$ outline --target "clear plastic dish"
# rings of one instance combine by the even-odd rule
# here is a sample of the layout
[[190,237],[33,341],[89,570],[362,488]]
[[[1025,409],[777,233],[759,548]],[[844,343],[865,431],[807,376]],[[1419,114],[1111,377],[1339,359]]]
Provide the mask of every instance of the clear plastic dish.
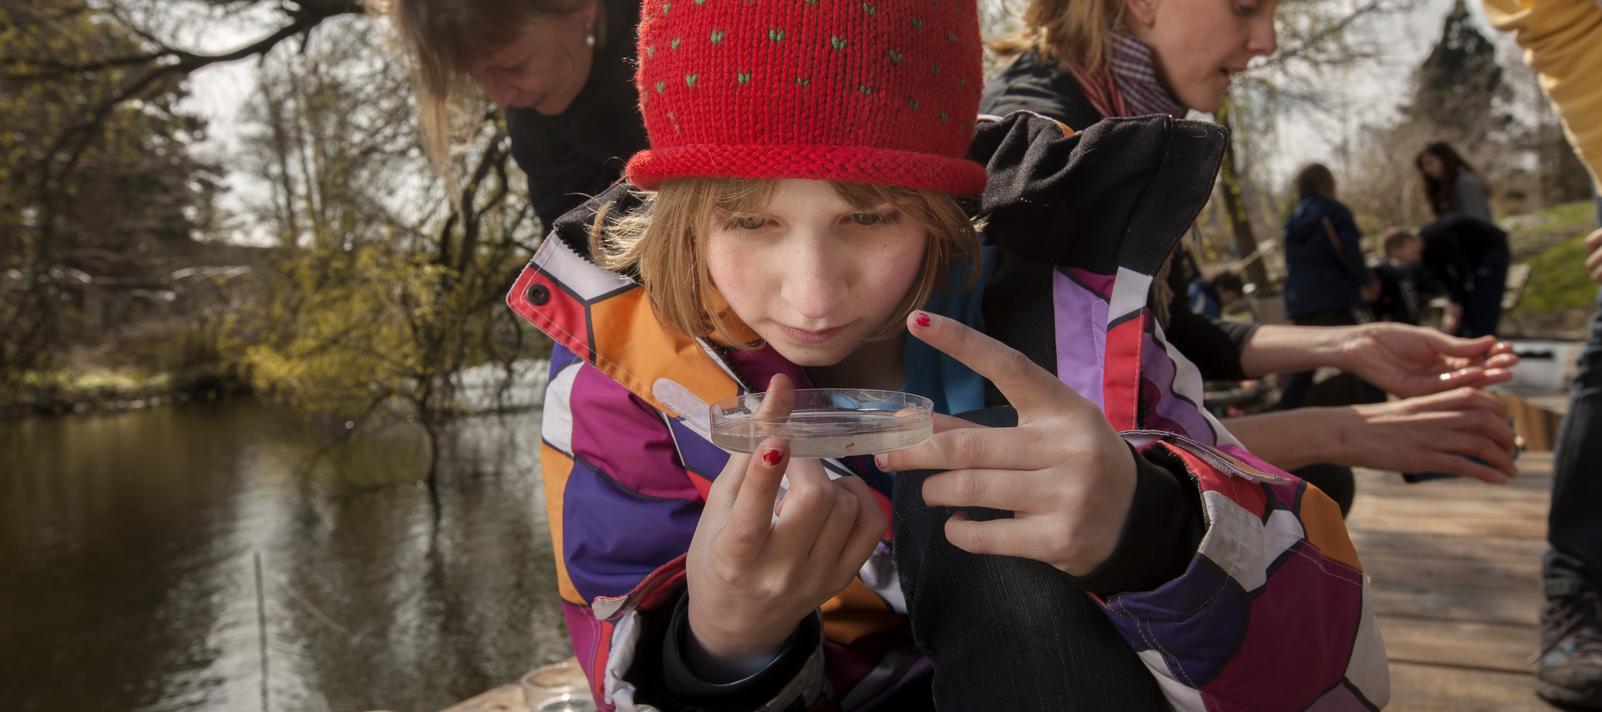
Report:
[[710,407],[712,442],[730,452],[751,453],[765,438],[776,437],[789,442],[792,457],[815,458],[833,458],[886,452],[916,445],[932,435],[932,402],[927,398],[903,392],[867,389],[803,389],[790,391],[794,399],[787,410],[774,401],[764,406],[768,393],[751,393],[720,401]]

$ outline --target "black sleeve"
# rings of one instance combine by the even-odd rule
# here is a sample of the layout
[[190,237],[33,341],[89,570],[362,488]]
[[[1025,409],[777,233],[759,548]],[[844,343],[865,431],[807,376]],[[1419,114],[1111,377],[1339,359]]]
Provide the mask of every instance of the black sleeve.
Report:
[[589,198],[604,191],[621,174],[621,163],[609,156],[585,155],[557,133],[556,122],[545,119],[530,109],[513,109],[507,113],[513,159],[527,176],[529,197],[534,211],[547,231],[559,217],[582,204]]
[[1180,461],[1160,449],[1149,449],[1150,457],[1130,449],[1136,464],[1136,487],[1132,504],[1113,555],[1086,576],[1070,577],[1075,587],[1103,597],[1126,592],[1152,590],[1183,575],[1195,555],[1205,531],[1199,489]]
[[687,591],[681,591],[676,603],[643,614],[642,638],[636,648],[638,656],[625,675],[638,691],[637,701],[665,710],[747,710],[760,708],[767,703],[798,675],[822,643],[822,622],[817,613],[804,619],[775,658],[761,669],[739,680],[720,682],[705,679],[690,663],[690,647],[695,644],[689,632]]
[[1073,77],[1059,71],[1048,62],[1042,60],[1037,51],[1031,50],[1020,55],[996,77],[986,83],[981,98],[980,113],[1004,116],[1019,111],[1028,111],[1062,122],[1075,130],[1084,130],[1102,118],[1086,98]]
[[1165,334],[1169,342],[1196,365],[1205,380],[1243,380],[1248,378],[1241,365],[1242,352],[1245,344],[1258,325],[1202,316],[1190,311],[1188,302],[1179,291],[1174,291],[1169,311],[1169,321]]

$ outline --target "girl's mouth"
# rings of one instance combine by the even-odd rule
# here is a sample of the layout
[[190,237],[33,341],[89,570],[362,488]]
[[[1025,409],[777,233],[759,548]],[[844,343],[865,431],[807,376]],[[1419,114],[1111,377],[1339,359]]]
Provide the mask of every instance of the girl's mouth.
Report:
[[837,326],[819,330],[810,330],[800,329],[780,324],[779,329],[792,341],[803,344],[818,344],[826,342],[839,335],[849,324]]

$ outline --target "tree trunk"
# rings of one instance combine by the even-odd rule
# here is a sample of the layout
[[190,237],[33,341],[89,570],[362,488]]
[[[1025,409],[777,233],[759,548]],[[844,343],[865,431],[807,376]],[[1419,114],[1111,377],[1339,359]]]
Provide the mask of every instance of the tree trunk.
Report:
[[1229,217],[1238,254],[1244,259],[1251,260],[1244,265],[1246,282],[1255,284],[1259,290],[1269,286],[1267,271],[1252,230],[1250,214],[1245,202],[1237,166],[1233,126],[1230,119],[1230,101],[1226,98],[1216,115],[1217,120],[1229,131],[1229,138],[1226,144],[1221,173],[1221,190],[1223,202]]

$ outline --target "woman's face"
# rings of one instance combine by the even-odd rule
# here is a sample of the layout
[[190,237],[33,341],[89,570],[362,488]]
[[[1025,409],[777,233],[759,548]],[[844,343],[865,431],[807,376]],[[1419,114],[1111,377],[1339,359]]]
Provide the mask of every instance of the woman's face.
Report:
[[595,22],[596,6],[592,5],[578,12],[542,14],[531,18],[514,40],[485,54],[467,68],[469,76],[501,108],[531,108],[544,115],[558,115],[565,111],[583,88],[590,72],[593,51],[586,40]]
[[920,274],[928,238],[927,228],[907,218],[887,204],[863,210],[845,201],[827,181],[783,180],[778,182],[767,205],[757,212],[716,218],[707,235],[705,253],[711,280],[737,316],[786,359],[800,366],[832,366],[846,359],[891,317]]
[[1423,153],[1418,160],[1418,166],[1421,172],[1430,178],[1440,180],[1444,175],[1445,169],[1443,163],[1439,157],[1431,153]]
[[1158,78],[1180,103],[1189,109],[1209,113],[1216,112],[1232,82],[1232,75],[1244,70],[1252,58],[1271,54],[1276,48],[1274,16],[1279,0],[1126,0],[1131,34],[1152,47]]

